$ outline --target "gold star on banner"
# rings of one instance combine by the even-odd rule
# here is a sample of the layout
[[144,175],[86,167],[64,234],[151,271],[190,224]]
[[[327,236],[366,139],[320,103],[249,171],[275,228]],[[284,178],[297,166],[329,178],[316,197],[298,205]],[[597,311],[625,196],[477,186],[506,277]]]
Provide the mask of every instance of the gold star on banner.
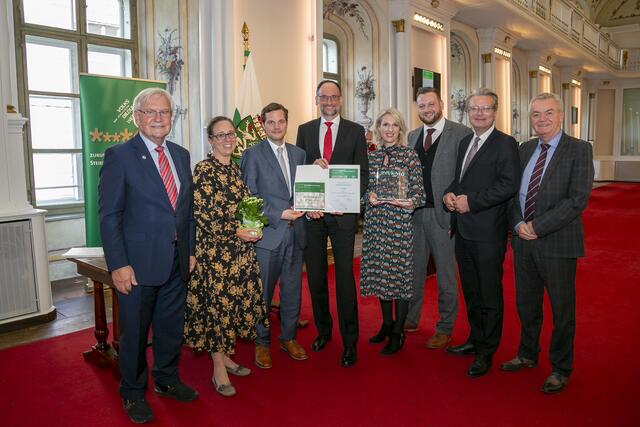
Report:
[[103,134],[104,133],[100,132],[96,127],[90,134],[91,141],[94,142],[98,141],[99,142]]
[[114,142],[119,142],[120,138],[119,134],[118,132],[114,132],[111,137],[111,141]]
[[133,135],[126,127],[120,134],[121,138],[122,141],[126,141],[130,139]]
[[111,134],[110,134],[106,132],[103,135],[103,141],[106,142],[110,142],[111,140]]

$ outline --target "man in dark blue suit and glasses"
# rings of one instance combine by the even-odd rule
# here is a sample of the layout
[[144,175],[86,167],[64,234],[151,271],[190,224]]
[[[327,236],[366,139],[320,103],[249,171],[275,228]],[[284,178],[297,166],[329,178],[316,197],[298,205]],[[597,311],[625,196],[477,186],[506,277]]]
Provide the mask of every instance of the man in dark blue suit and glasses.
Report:
[[180,381],[177,367],[182,341],[186,288],[185,284],[190,272],[195,266],[192,212],[193,185],[188,151],[165,139],[171,130],[171,120],[174,104],[169,93],[160,88],[149,88],[140,92],[134,100],[134,120],[140,132],[130,140],[105,151],[104,163],[100,172],[99,193],[100,225],[105,257],[117,294],[119,305],[120,338],[119,361],[121,377],[120,392],[125,410],[133,423],[144,423],[153,420],[152,411],[145,399],[148,375],[146,357],[146,349],[149,329],[153,328],[154,389],[157,394],[185,402],[196,400],[198,393]]

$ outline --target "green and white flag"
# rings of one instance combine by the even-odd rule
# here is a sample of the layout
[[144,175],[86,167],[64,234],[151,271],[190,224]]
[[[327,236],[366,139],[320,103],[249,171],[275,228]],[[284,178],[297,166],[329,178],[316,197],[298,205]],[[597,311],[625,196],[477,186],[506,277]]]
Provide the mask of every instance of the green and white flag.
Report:
[[259,116],[262,107],[262,102],[258,86],[257,79],[253,63],[252,56],[249,51],[245,51],[245,55],[247,59],[240,82],[240,86],[236,96],[236,107],[233,118],[234,125],[236,128],[237,144],[232,157],[238,164],[245,149],[266,138]]

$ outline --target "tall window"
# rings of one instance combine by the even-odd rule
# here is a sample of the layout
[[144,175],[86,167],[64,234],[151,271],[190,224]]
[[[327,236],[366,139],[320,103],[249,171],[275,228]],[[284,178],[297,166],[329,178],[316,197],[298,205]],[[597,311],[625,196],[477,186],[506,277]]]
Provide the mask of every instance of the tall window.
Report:
[[340,85],[340,71],[338,41],[332,36],[325,34],[323,40],[323,79],[337,81]]
[[20,110],[29,119],[26,138],[29,166],[29,196],[32,204],[55,211],[77,210],[84,202],[82,171],[82,147],[79,104],[79,73],[87,73],[126,77],[137,75],[137,33],[135,22],[136,0],[14,0],[17,64],[19,79]]

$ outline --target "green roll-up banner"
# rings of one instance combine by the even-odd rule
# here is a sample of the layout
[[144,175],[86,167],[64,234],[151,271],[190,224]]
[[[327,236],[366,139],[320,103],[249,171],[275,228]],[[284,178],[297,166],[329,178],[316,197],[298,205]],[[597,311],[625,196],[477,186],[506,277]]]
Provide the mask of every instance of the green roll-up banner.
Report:
[[104,151],[111,146],[128,140],[138,131],[133,121],[133,101],[136,95],[142,90],[149,87],[155,87],[166,88],[166,82],[82,74],[79,79],[80,85],[80,101],[83,159],[86,247],[98,247],[102,245],[100,235],[98,209],[98,190],[99,172],[103,163]]

